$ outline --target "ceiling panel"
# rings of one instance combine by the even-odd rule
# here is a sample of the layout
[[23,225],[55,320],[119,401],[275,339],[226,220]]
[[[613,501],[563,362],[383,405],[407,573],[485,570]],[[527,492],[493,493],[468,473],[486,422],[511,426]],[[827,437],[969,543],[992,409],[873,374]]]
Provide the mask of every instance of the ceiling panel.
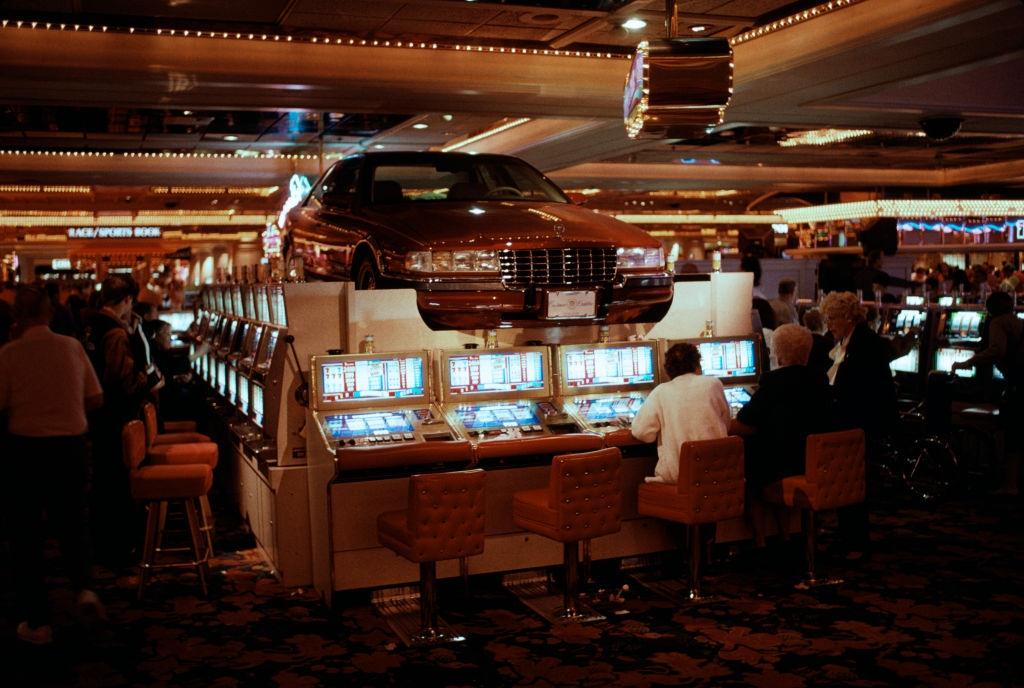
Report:
[[292,13],[308,13],[328,15],[335,14],[355,16],[388,18],[392,16],[408,3],[402,0],[375,0],[371,1],[359,0],[297,0],[292,7]]
[[227,2],[220,0],[80,0],[76,4],[80,5],[82,12],[100,15],[125,15],[143,17],[162,17],[195,20],[233,21],[247,23],[274,23],[287,4],[287,0],[247,0],[243,3]]
[[323,14],[296,12],[288,15],[287,26],[320,31],[337,32],[358,35],[366,35],[378,29],[385,22],[386,18],[357,16],[337,14]]
[[478,25],[473,23],[464,23],[433,21],[398,19],[391,19],[382,26],[382,31],[394,36],[407,37],[411,36],[424,37],[439,35],[462,37],[469,35]]

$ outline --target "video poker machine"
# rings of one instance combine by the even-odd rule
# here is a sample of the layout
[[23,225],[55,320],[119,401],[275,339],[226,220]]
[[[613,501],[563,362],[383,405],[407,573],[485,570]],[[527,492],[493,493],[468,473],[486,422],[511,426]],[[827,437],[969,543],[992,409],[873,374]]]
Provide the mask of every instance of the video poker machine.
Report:
[[[760,339],[756,334],[731,337],[723,337],[683,340],[697,346],[701,359],[702,374],[718,378],[722,382],[731,416],[735,417],[739,410],[750,401],[762,371]],[[677,341],[665,340],[663,355]]]
[[649,393],[660,380],[657,341],[605,343],[566,345],[556,347],[559,375],[559,393],[564,411],[576,419],[584,430],[605,434],[630,427],[633,419]]
[[[575,432],[579,427],[557,409],[551,399],[552,391],[549,351],[545,346],[496,349],[473,349],[442,352],[440,364],[445,415],[462,436],[477,442],[532,436],[550,435],[568,426]],[[555,420],[556,429],[548,425],[548,418]]]
[[454,434],[448,424],[431,406],[429,378],[429,354],[425,352],[315,356],[312,362],[314,417],[324,440],[332,452],[347,447],[392,446],[454,439]]
[[902,388],[907,385],[920,387],[920,381],[922,372],[921,361],[926,361],[931,351],[932,339],[930,328],[934,321],[933,312],[924,306],[914,306],[902,305],[886,309],[880,328],[879,334],[893,341],[900,341],[903,347],[908,347],[905,353],[890,362],[890,369]]

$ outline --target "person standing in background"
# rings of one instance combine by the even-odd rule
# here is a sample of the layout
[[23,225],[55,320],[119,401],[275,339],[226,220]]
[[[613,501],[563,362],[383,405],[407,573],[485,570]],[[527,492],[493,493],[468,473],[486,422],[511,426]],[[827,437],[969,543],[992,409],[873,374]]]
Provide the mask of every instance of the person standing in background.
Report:
[[99,554],[113,563],[123,562],[130,551],[134,533],[125,531],[134,527],[134,506],[131,500],[127,470],[122,461],[121,430],[125,423],[139,417],[142,402],[163,386],[163,380],[153,367],[140,366],[130,341],[127,323],[132,307],[132,287],[127,281],[119,277],[107,277],[99,293],[100,309],[93,313],[87,327],[88,332],[87,349],[104,392],[104,404],[95,413],[91,423],[94,449],[94,480],[93,499],[95,538]]
[[7,413],[7,444],[3,503],[10,511],[13,580],[23,619],[16,629],[20,641],[42,645],[53,641],[44,571],[44,513],[60,544],[61,555],[77,597],[79,608],[102,617],[102,605],[91,587],[91,548],[88,531],[87,488],[88,484],[87,411],[99,408],[103,401],[102,388],[79,340],[50,331],[51,301],[46,289],[29,286],[19,288],[14,304],[21,337],[0,349],[0,413]]
[[799,324],[799,320],[797,310],[795,305],[796,297],[796,283],[794,279],[786,278],[779,282],[777,289],[778,291],[778,297],[769,301],[775,317],[776,326],[780,326],[786,324]]

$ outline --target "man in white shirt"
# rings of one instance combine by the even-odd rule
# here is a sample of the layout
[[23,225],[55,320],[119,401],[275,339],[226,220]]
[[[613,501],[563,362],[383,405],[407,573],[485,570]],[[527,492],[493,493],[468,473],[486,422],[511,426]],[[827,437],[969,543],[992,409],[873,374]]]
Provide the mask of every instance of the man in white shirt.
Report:
[[721,438],[727,436],[730,414],[722,383],[717,378],[701,376],[700,352],[693,344],[680,343],[673,346],[666,352],[664,366],[671,380],[656,386],[633,419],[631,430],[634,437],[645,442],[657,441],[658,460],[655,469],[655,476],[646,478],[648,482],[677,483],[679,473],[679,455],[682,443],[689,441]]
[[72,337],[56,334],[49,329],[51,305],[45,291],[37,287],[20,287],[15,298],[14,312],[21,336],[0,349],[0,413],[7,414],[8,450],[4,452],[7,490],[5,501],[17,525],[11,533],[13,579],[24,620],[17,626],[18,639],[35,644],[48,644],[52,639],[44,574],[44,512],[60,544],[61,553],[82,609],[102,616],[102,607],[91,589],[91,549],[88,538],[86,412],[102,404],[102,389],[82,345]]

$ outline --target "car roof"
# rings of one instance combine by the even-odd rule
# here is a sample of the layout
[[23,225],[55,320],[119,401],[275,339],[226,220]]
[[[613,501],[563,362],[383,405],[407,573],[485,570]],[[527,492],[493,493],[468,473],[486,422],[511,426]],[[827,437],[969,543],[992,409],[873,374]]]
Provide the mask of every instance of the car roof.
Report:
[[460,158],[487,159],[505,161],[513,161],[526,164],[522,159],[513,156],[497,154],[473,154],[458,152],[420,151],[390,151],[384,152],[377,151],[357,153],[346,157],[345,161],[356,158],[362,158],[368,161],[377,162],[406,161],[415,160],[427,162],[442,159]]

